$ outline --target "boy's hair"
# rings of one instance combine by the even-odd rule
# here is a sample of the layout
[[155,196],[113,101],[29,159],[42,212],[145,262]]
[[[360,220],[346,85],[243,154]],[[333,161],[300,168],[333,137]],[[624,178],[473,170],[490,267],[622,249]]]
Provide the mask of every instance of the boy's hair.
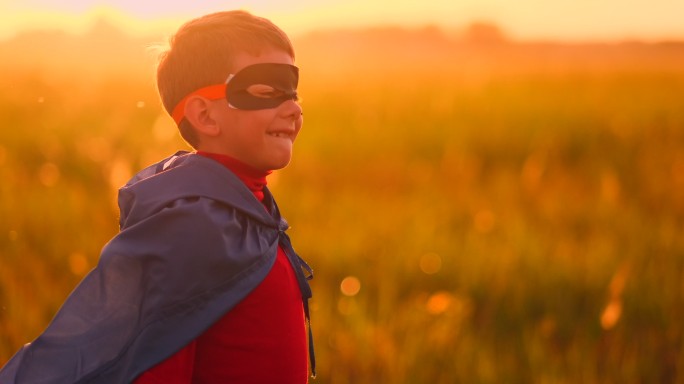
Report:
[[[160,54],[157,70],[157,86],[164,108],[170,114],[178,102],[188,94],[202,87],[223,83],[231,72],[235,55],[242,52],[257,56],[265,49],[273,48],[285,51],[294,59],[294,49],[287,35],[269,20],[255,16],[244,10],[219,12],[206,15],[190,21],[181,26],[174,36],[169,39],[169,48]],[[196,148],[198,141],[197,135],[191,124],[185,119],[179,125],[180,134],[187,143]]]

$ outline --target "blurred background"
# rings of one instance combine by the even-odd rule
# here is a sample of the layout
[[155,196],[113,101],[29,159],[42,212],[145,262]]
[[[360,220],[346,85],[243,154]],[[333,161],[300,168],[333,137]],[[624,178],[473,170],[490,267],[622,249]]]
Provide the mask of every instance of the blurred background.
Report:
[[305,122],[291,166],[270,176],[269,184],[290,224],[295,248],[316,270],[312,319],[322,383],[684,383],[684,36],[684,3],[675,1],[439,1],[314,1],[192,2],[74,1],[63,3],[29,0],[20,2],[0,1],[0,292],[0,366],[22,345],[36,338],[80,279],[96,265],[101,248],[118,230],[117,190],[135,171],[180,149],[187,149],[161,107],[154,85],[155,44],[162,43],[186,20],[212,11],[242,8],[273,20],[291,34],[296,49]]

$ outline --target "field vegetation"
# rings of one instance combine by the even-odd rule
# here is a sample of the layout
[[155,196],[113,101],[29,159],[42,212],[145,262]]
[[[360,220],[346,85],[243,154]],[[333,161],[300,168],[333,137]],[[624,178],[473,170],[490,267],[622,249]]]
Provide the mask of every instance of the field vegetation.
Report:
[[[683,383],[684,375],[684,43],[561,44],[549,42],[512,42],[485,33],[458,40],[435,28],[412,30],[381,28],[368,30],[319,32],[296,37],[305,120],[292,165],[268,180],[289,223],[296,250],[315,268],[312,320],[319,364],[319,383]],[[101,247],[117,232],[116,190],[138,169],[187,146],[180,140],[170,118],[163,113],[154,89],[154,54],[149,39],[133,38],[102,24],[83,37],[38,31],[0,43],[0,228],[0,364],[42,331],[77,282],[96,264]]]

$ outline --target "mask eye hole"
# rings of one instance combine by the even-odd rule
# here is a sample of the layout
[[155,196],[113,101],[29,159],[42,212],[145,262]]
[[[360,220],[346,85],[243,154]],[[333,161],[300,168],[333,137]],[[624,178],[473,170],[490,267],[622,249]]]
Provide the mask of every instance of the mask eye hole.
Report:
[[247,87],[246,91],[251,95],[259,98],[270,99],[282,97],[284,94],[284,92],[273,87],[268,85],[262,84],[254,84]]

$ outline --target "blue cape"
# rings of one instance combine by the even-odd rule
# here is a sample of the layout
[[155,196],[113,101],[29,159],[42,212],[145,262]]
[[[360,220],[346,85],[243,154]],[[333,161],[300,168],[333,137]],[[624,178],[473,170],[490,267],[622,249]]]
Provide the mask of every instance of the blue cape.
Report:
[[[282,246],[297,275],[308,321],[308,298],[312,297],[308,282],[311,270],[294,251],[285,232],[288,227],[269,191],[265,190],[267,211],[246,186],[223,165],[199,155],[181,152],[141,171],[119,191],[120,231],[103,249],[98,264],[72,292],[46,329],[36,340],[20,349],[0,371],[0,383],[128,383],[193,340],[238,303],[264,279],[274,263],[278,245]],[[314,356],[310,342],[310,358]]]

